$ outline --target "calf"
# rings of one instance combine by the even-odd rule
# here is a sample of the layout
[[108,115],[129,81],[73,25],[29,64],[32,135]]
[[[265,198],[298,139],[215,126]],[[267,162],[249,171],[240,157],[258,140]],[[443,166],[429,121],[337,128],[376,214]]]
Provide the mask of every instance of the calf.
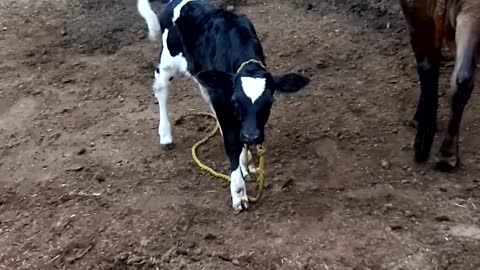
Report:
[[[203,97],[217,118],[223,138],[225,151],[230,161],[231,181],[230,187],[233,209],[240,210],[249,207],[244,178],[246,171],[242,144],[252,145],[264,143],[264,128],[269,117],[275,91],[286,92],[296,92],[309,84],[309,78],[293,73],[280,76],[273,75],[266,69],[263,50],[252,23],[245,17],[214,7],[202,0],[173,0],[166,5],[160,17],[160,23],[162,34],[162,46],[159,65],[155,72],[155,81],[153,87],[159,106],[159,128],[160,144],[167,145],[172,143],[171,125],[167,115],[167,100],[170,81],[179,73],[191,78],[197,83]],[[152,14],[151,8],[148,0],[139,0],[140,14]],[[154,16],[143,16],[149,25],[156,25]]]
[[428,160],[436,129],[438,98],[437,94],[442,44],[445,39],[448,44],[456,46],[456,55],[455,66],[451,79],[450,104],[450,117],[447,130],[438,154],[437,169],[444,171],[449,171],[458,166],[460,162],[459,153],[459,129],[464,109],[469,99],[474,86],[474,78],[480,38],[480,0],[400,0],[403,12],[408,23],[411,43],[416,59],[421,92],[417,109],[413,119],[417,126],[417,131],[414,144],[415,152],[415,161],[424,162]]

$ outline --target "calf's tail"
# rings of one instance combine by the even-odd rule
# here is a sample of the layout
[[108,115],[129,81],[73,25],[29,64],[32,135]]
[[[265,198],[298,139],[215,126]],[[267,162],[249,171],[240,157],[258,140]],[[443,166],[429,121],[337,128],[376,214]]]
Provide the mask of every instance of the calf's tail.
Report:
[[162,3],[167,3],[171,1],[169,0],[138,0],[137,3],[137,8],[140,14],[145,20],[147,24],[149,33],[149,38],[152,40],[157,40],[160,35],[161,31],[161,28],[157,14],[152,10],[150,2],[159,1]]

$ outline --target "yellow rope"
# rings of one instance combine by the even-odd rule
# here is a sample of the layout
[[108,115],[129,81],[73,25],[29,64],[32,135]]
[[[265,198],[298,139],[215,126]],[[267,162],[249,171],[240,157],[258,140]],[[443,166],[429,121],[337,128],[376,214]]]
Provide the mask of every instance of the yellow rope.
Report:
[[266,69],[265,65],[260,61],[255,59],[252,59],[248,60],[242,63],[239,68],[238,68],[236,73],[238,73],[247,65],[251,63],[255,63],[259,65],[263,68]]
[[[224,174],[218,172],[204,164],[200,160],[197,155],[197,151],[198,147],[205,143],[215,135],[219,129],[218,122],[217,122],[213,130],[209,132],[207,136],[202,139],[194,144],[191,149],[192,158],[197,165],[200,169],[209,173],[215,177],[228,181],[230,181],[230,177]],[[256,175],[257,193],[255,197],[249,197],[249,201],[254,203],[258,201],[261,197],[263,193],[264,189],[265,171],[264,169],[265,165],[265,154],[266,152],[262,145],[256,145],[256,154],[259,160],[259,164],[256,171]],[[248,147],[244,144],[245,154],[246,166],[248,174],[252,177],[253,176],[249,169],[248,151]],[[205,116],[213,118],[217,120],[214,114],[210,113],[200,112],[193,112],[186,115],[196,115]]]

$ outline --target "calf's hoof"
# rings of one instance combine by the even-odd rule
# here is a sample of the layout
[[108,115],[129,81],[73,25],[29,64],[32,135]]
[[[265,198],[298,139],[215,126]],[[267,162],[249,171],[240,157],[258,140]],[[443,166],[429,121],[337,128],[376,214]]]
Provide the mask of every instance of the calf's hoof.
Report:
[[166,129],[160,128],[159,137],[159,142],[162,147],[162,148],[170,150],[173,149],[174,145],[173,144],[173,139],[170,128]]
[[161,144],[161,146],[162,150],[167,151],[171,151],[175,148],[175,144],[173,143],[169,143],[167,144]]
[[232,204],[233,208],[236,212],[240,212],[248,209],[249,205],[248,198],[241,198],[243,199],[236,201],[234,203],[232,199]]
[[248,209],[249,205],[249,202],[248,197],[244,188],[240,189],[236,191],[235,194],[232,194],[232,206],[235,211],[240,211]]

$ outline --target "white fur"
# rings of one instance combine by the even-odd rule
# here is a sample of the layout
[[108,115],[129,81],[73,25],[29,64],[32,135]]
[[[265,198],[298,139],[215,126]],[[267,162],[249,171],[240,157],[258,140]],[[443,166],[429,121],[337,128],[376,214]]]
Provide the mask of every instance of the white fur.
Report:
[[202,84],[194,77],[191,78],[195,81],[195,82],[199,88],[201,94],[206,103],[208,104],[212,112],[215,113],[215,112],[211,103],[210,97],[206,88],[202,86]]
[[[167,40],[169,31],[165,30],[162,36],[162,43],[163,47],[158,68],[159,72],[155,72],[155,81],[153,85],[153,89],[159,105],[159,130],[160,144],[169,144],[173,142],[171,126],[168,116],[167,104],[170,81],[175,75],[180,74],[185,75],[193,79],[198,85],[201,93],[213,113],[215,113],[206,89],[189,73],[187,68],[188,64],[182,53],[176,56],[172,56],[167,45]],[[230,188],[232,200],[232,207],[236,210],[240,210],[248,208],[248,197],[244,177],[247,173],[247,165],[244,156],[244,150],[243,150],[239,157],[239,166],[231,174],[231,178]],[[242,78],[242,87],[249,89],[246,92],[253,102],[259,97],[264,90],[265,86],[265,79],[246,78]],[[185,0],[174,9],[174,21],[179,17],[181,8],[187,3],[195,0]],[[249,160],[251,160],[251,154],[249,150]],[[255,168],[249,168],[253,172]],[[224,136],[221,128],[219,129]]]
[[255,173],[256,171],[255,165],[252,162],[252,155],[250,150],[248,150],[248,159],[246,159],[245,154],[245,148],[242,148],[242,150],[240,158],[240,165],[242,172],[242,173],[244,176],[248,175],[248,170],[251,173]]
[[160,73],[155,72],[155,81],[153,86],[156,98],[157,98],[159,107],[159,130],[160,144],[164,145],[167,144],[171,144],[173,141],[172,136],[171,125],[168,117],[167,104],[169,88],[169,79],[168,77],[172,74],[167,70],[161,70]]
[[209,107],[211,111],[215,116],[217,123],[217,125],[219,125],[219,130],[223,138],[223,132],[219,124],[218,119],[215,111],[211,102],[210,97],[206,88],[202,86],[200,82],[194,77],[192,76],[191,78],[197,83],[198,87],[203,98]]
[[175,22],[180,16],[181,9],[188,3],[196,0],[184,0],[178,4],[174,9],[173,14],[173,22]]
[[249,97],[253,103],[260,97],[265,90],[266,83],[266,79],[264,78],[263,78],[242,77],[241,78],[242,86],[243,90],[247,97]]
[[175,75],[180,74],[189,75],[187,68],[187,62],[183,55],[172,56],[167,45],[167,39],[169,31],[166,29],[162,37],[163,43],[163,47],[160,59],[159,67],[159,73],[155,72],[155,81],[153,85],[153,89],[159,105],[159,130],[160,144],[170,144],[173,142],[171,126],[168,116],[167,104],[170,81]]
[[149,38],[152,40],[157,40],[160,34],[161,30],[160,24],[157,16],[153,10],[152,9],[150,4],[148,0],[138,0],[137,4],[137,8],[140,14],[145,20],[148,26],[149,32]]
[[244,179],[242,173],[241,166],[238,167],[238,168],[231,173],[230,181],[230,186],[232,201],[232,207],[236,210],[242,210],[248,208],[248,197],[246,191],[246,187]]
[[162,52],[160,62],[160,66],[165,69],[170,69],[175,71],[175,74],[180,73],[190,76],[187,69],[188,64],[186,58],[182,56],[184,55],[181,53],[176,56],[172,56],[168,48],[167,43],[167,42],[169,31],[170,30],[166,29],[163,34],[162,37]]

